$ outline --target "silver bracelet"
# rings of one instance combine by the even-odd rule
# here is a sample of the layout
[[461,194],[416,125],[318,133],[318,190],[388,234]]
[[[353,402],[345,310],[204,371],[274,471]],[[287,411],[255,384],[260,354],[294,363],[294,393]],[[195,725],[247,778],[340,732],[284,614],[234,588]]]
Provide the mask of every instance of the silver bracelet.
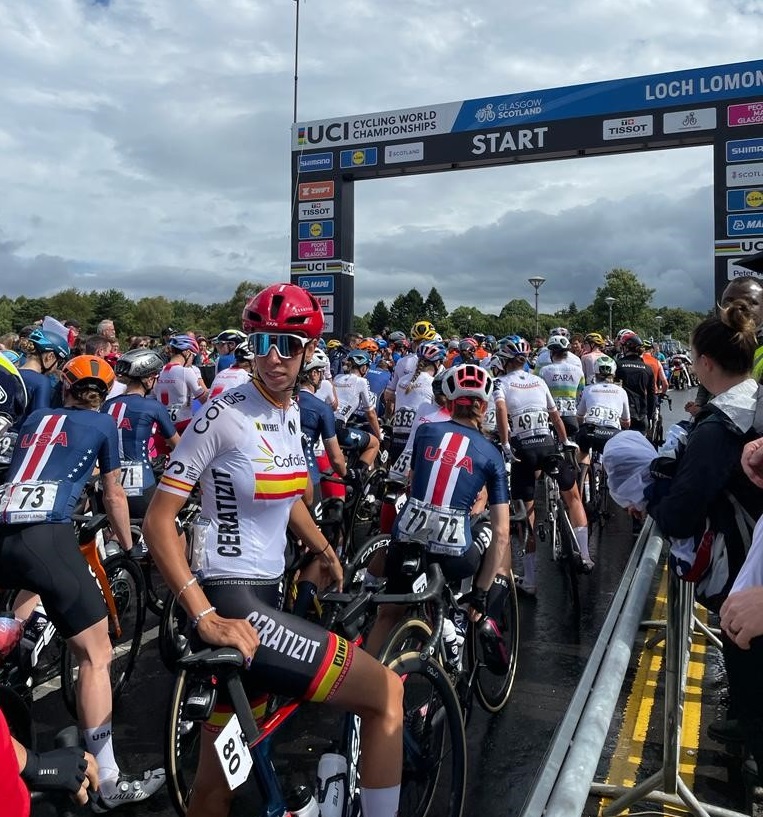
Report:
[[193,628],[197,628],[198,625],[202,618],[203,618],[209,614],[216,612],[216,607],[211,606],[202,611],[193,619],[191,623]]
[[197,583],[197,577],[193,576],[179,589],[176,595],[176,599],[179,601],[182,596],[187,589],[195,583]]

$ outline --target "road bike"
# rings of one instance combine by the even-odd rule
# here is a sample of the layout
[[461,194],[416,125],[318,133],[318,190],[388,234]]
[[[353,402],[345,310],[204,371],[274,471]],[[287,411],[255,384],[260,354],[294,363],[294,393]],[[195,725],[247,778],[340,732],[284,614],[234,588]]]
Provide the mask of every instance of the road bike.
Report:
[[[402,574],[410,579],[413,592],[404,617],[390,632],[379,654],[380,661],[387,662],[395,655],[413,649],[431,655],[447,670],[458,693],[465,719],[470,714],[473,692],[483,709],[491,713],[499,712],[509,700],[517,665],[519,645],[519,607],[513,573],[506,577],[508,585],[502,609],[495,619],[500,635],[500,644],[495,645],[504,658],[499,666],[485,654],[485,646],[480,636],[479,625],[468,621],[466,611],[459,606],[459,600],[471,587],[471,579],[462,582],[444,583],[442,592],[433,599],[427,591],[425,569],[427,557],[418,543],[397,543],[404,548]],[[444,636],[439,621],[448,623],[449,638]]]
[[[169,794],[178,815],[186,815],[197,762],[201,723],[207,719],[214,708],[214,690],[225,684],[247,746],[236,753],[240,760],[233,760],[233,750],[225,760],[231,766],[242,762],[242,752],[249,751],[253,762],[253,774],[263,807],[258,813],[270,817],[287,814],[287,799],[273,761],[272,741],[279,731],[300,709],[300,701],[270,695],[257,723],[238,674],[244,661],[236,649],[208,650],[181,657],[167,717],[165,763]],[[460,706],[445,670],[427,654],[411,651],[395,656],[387,665],[404,679],[403,766],[399,817],[460,817],[463,809],[466,779],[466,745]],[[362,638],[359,629],[370,609],[385,599],[404,604],[412,598],[410,594],[382,597],[367,590],[359,594],[325,593],[321,600],[332,628],[360,646]],[[347,781],[343,817],[360,817],[359,718],[349,713],[343,720],[334,750],[347,759]],[[428,573],[428,594],[433,598],[442,591],[444,580],[436,568]]]
[[660,447],[665,442],[664,429],[662,414],[662,406],[663,402],[668,402],[668,407],[672,412],[672,401],[666,392],[656,395],[655,406],[652,418],[650,420],[646,436],[656,449]]
[[565,586],[575,614],[580,614],[580,602],[579,575],[584,572],[583,562],[576,536],[557,480],[561,463],[571,454],[557,452],[548,456],[543,465],[544,473],[542,479],[544,498],[544,508],[543,513],[536,512],[536,535],[542,541],[548,541],[551,547],[552,559],[559,564],[565,580]]

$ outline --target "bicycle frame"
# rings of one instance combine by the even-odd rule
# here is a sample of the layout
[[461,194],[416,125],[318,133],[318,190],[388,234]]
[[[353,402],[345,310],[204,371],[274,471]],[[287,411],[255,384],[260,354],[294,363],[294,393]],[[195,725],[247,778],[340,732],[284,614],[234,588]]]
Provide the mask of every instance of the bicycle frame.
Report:
[[122,633],[115,601],[109,585],[104,566],[101,560],[97,542],[95,538],[80,545],[80,550],[87,561],[91,573],[95,578],[106,604],[109,618],[114,628],[114,633],[117,638],[121,637]]

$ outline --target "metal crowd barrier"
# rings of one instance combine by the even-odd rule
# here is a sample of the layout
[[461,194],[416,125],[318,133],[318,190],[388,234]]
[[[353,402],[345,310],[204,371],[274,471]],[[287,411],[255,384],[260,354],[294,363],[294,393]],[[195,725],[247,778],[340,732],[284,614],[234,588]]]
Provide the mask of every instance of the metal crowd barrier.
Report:
[[695,625],[693,587],[669,573],[667,612],[665,627],[665,676],[663,762],[660,770],[634,787],[597,783],[594,779],[628,666],[641,617],[664,544],[663,538],[653,521],[648,519],[638,538],[606,619],[566,714],[558,729],[533,788],[522,810],[521,817],[573,817],[583,814],[587,798],[591,795],[617,798],[603,810],[604,815],[618,815],[638,801],[648,801],[684,807],[698,817],[745,817],[742,813],[699,802],[681,778],[679,772],[680,735],[686,674]]

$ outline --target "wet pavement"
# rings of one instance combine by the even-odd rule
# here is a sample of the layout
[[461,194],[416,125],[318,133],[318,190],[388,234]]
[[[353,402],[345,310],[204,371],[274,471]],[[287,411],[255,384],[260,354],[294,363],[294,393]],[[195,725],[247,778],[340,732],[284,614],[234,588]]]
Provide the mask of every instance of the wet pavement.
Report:
[[[520,599],[520,654],[515,682],[509,703],[499,715],[488,716],[476,704],[467,731],[469,773],[465,817],[508,816],[519,815],[555,731],[564,714],[595,641],[630,554],[634,539],[630,519],[619,510],[592,541],[591,550],[596,567],[590,576],[580,576],[581,612],[576,616],[568,600],[562,574],[543,543],[539,543],[537,597]],[[172,680],[159,661],[155,638],[155,618],[149,613],[149,641],[143,648],[134,676],[115,712],[116,750],[123,767],[131,771],[162,765],[163,728]],[[697,758],[697,793],[704,799],[728,807],[739,806],[739,782],[723,748],[703,737]],[[316,719],[308,715],[294,719],[295,726],[274,749],[279,765],[297,768],[305,756],[317,758],[326,745],[324,733],[310,734],[306,727]],[[720,655],[714,648],[708,648],[706,659],[708,670],[703,709],[703,726],[723,710],[724,682]],[[70,723],[58,693],[49,694],[36,704],[35,712],[44,744],[59,727]],[[660,767],[661,729],[658,719],[650,723],[639,778]],[[125,814],[174,815],[164,790],[144,805],[121,810]],[[617,731],[627,696],[624,691],[605,750],[612,754],[617,746]],[[671,417],[683,419],[682,405],[691,393],[675,395]],[[637,670],[637,649],[626,684],[632,680]],[[585,814],[598,814],[598,804],[590,800]],[[604,779],[608,766],[607,758],[601,762],[599,779]],[[661,693],[658,685],[654,710],[659,713]],[[243,808],[239,813],[253,813]]]

